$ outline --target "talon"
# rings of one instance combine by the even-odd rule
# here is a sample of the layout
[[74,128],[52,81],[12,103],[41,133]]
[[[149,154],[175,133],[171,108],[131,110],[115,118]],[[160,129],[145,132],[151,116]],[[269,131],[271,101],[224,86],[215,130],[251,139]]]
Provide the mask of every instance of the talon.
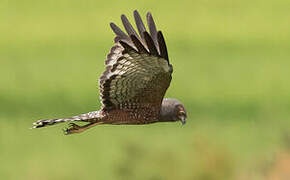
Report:
[[68,135],[68,128],[64,128],[62,129],[64,134],[64,135]]
[[63,131],[65,135],[74,134],[72,133],[77,133],[81,132],[81,126],[78,125],[74,123],[69,123],[67,128],[64,128]]

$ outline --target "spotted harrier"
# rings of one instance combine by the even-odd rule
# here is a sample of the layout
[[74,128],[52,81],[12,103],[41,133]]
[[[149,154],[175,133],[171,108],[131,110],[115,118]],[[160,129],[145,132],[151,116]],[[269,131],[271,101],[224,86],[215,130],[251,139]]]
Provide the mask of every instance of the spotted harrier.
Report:
[[[116,24],[110,22],[110,27],[116,35],[114,39],[115,43],[107,56],[105,63],[106,68],[99,80],[100,97],[102,106],[100,110],[78,115],[68,118],[39,120],[33,123],[33,128],[39,128],[49,126],[63,122],[71,122],[68,127],[63,131],[66,134],[80,133],[94,126],[103,124],[124,125],[139,125],[160,122],[173,122],[180,121],[185,124],[187,116],[185,107],[181,102],[176,99],[170,98],[164,98],[165,93],[171,83],[173,68],[169,61],[167,49],[162,32],[157,30],[154,21],[149,11],[146,16],[149,33],[146,29],[139,14],[136,10],[133,12],[138,34],[134,29],[125,15],[121,15],[122,22],[127,34],[122,31]],[[81,122],[86,122],[87,124],[82,126],[72,123],[72,121]]]

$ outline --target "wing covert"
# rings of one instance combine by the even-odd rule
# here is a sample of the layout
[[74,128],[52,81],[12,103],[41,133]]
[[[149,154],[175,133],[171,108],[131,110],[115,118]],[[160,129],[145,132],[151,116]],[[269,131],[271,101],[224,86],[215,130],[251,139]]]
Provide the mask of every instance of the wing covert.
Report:
[[102,110],[109,111],[115,109],[120,109],[124,108],[128,109],[133,108],[137,108],[143,105],[149,105],[160,106],[165,93],[170,84],[171,79],[172,67],[169,63],[167,51],[164,39],[162,35],[161,31],[157,31],[151,13],[147,13],[147,20],[150,32],[150,34],[147,32],[138,11],[134,11],[134,16],[139,35],[134,29],[124,14],[121,17],[124,27],[128,34],[124,33],[120,28],[113,23],[110,24],[112,29],[116,35],[115,39],[115,43],[107,57],[106,63],[106,69],[100,78],[100,93],[102,104]]

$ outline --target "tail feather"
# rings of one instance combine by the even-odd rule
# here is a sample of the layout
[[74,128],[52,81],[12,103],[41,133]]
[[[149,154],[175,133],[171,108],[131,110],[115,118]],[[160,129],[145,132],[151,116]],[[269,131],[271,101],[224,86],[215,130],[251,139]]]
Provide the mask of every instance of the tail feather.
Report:
[[68,118],[54,119],[49,119],[39,120],[33,123],[33,128],[39,128],[53,125],[64,122],[77,121],[90,122],[98,120],[99,116],[100,117],[99,113],[100,115],[99,111],[93,111],[88,113],[82,114]]

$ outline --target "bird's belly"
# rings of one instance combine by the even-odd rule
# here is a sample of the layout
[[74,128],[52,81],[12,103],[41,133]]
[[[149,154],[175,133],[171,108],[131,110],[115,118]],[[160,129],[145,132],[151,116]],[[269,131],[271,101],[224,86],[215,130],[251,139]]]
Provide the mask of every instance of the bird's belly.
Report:
[[129,110],[114,110],[109,113],[108,112],[107,120],[103,122],[106,124],[123,125],[135,125],[148,124],[153,123],[158,121],[159,113],[157,112],[147,112],[145,113],[141,111],[137,111],[137,112]]

